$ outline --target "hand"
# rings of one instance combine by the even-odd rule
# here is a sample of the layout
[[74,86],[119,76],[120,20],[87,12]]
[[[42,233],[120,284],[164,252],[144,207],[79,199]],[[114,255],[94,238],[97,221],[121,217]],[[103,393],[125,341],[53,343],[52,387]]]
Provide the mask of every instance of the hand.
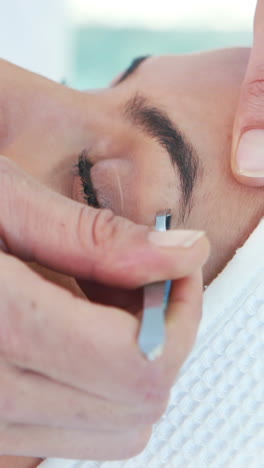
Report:
[[[149,228],[137,226],[127,220],[116,217],[109,211],[96,210],[74,202],[41,186],[6,158],[0,156],[0,237],[3,241],[0,253],[0,433],[0,454],[89,459],[113,459],[130,457],[143,449],[149,438],[152,424],[160,417],[166,406],[172,384],[194,341],[200,317],[202,291],[201,268],[208,254],[208,243],[204,236],[189,247],[183,247],[175,238],[168,241],[171,246],[162,247],[148,241]],[[21,260],[38,262],[56,270],[80,277],[128,287],[138,287],[145,283],[172,278],[183,278],[174,282],[167,321],[167,342],[163,356],[153,363],[147,361],[141,354],[137,345],[139,322],[136,317],[116,307],[94,304],[87,300],[74,297],[71,293],[45,280],[30,269]]]
[[254,41],[244,81],[242,85],[233,132],[232,157],[232,169],[235,177],[241,182],[247,185],[254,186],[264,186],[264,51],[263,47],[264,43],[264,0],[258,0],[255,17],[254,32]]

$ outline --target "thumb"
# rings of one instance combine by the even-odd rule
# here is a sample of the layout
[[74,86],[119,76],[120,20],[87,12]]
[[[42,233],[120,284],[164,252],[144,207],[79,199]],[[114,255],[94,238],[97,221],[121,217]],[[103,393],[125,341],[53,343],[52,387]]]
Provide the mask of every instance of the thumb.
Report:
[[259,0],[257,6],[255,17],[254,32],[254,41],[244,81],[242,85],[233,132],[232,157],[232,169],[235,176],[239,181],[247,185],[256,186],[264,186],[264,52],[263,48],[264,40],[264,0]]
[[109,210],[98,210],[76,202],[50,190],[25,173],[15,164],[7,158],[0,156],[0,185],[1,189],[0,206],[0,236],[8,251],[26,261],[33,261],[69,275],[125,287],[137,287],[149,282],[186,276],[205,262],[208,255],[208,243],[203,233],[195,231],[171,231],[163,233],[150,233],[148,226],[139,226],[123,218],[116,216]]

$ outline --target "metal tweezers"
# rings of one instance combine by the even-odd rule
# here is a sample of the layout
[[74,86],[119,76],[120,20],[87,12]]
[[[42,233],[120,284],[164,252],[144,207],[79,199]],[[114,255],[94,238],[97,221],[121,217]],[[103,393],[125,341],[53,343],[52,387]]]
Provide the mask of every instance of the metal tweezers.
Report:
[[[149,360],[153,361],[162,354],[166,336],[165,324],[166,312],[168,305],[171,287],[171,280],[146,285],[144,288],[143,315],[140,329],[138,339],[139,348],[146,357]],[[156,215],[155,229],[158,231],[165,231],[170,229],[171,215],[170,210]]]

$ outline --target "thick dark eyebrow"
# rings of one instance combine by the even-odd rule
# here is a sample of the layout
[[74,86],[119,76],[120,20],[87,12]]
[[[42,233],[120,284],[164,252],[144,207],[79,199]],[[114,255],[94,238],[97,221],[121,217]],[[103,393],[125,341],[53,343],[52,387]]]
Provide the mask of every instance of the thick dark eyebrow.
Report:
[[179,174],[182,194],[180,219],[181,223],[189,213],[191,208],[192,193],[198,173],[199,161],[195,151],[192,146],[170,119],[167,114],[159,109],[148,104],[148,100],[144,97],[137,94],[136,96],[129,100],[126,104],[124,114],[130,121],[138,126],[146,133],[158,141],[161,146],[166,149],[170,157],[173,167],[177,167]]
[[129,77],[131,75],[132,75],[142,62],[146,60],[151,55],[147,55],[145,56],[141,56],[134,59],[127,69],[123,72],[121,76],[113,85],[114,86],[118,85],[119,84]]

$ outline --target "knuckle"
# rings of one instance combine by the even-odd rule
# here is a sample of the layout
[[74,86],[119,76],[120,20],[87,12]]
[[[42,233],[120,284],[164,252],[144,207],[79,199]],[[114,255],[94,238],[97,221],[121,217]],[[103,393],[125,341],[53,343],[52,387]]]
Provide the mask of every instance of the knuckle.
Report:
[[168,396],[158,403],[155,403],[157,402],[150,404],[146,409],[146,405],[140,408],[138,412],[134,415],[133,420],[130,421],[131,428],[132,427],[137,427],[139,428],[146,425],[147,424],[153,425],[154,424],[161,418],[165,411],[167,407],[168,403]]
[[261,73],[263,74],[263,78],[256,79],[249,81],[246,87],[246,92],[247,92],[249,97],[256,98],[264,97],[264,71]]
[[264,123],[264,77],[262,78],[253,80],[247,83],[244,87],[242,91],[242,106],[243,120],[251,123],[249,124],[253,126],[259,124],[259,122]]
[[10,220],[14,220],[16,216],[15,217],[16,206],[11,206],[14,195],[14,193],[17,189],[17,184],[15,180],[16,167],[15,163],[8,158],[4,156],[0,156],[0,185],[1,189],[0,206],[0,232],[2,239],[7,248],[8,247],[8,243],[5,237],[7,237],[7,224],[11,222]]
[[159,408],[164,408],[164,402],[167,401],[171,386],[169,381],[168,374],[163,366],[156,367],[145,371],[141,377],[135,381],[135,389],[137,389],[138,400],[140,404],[147,405],[158,411],[158,416],[160,413]]
[[92,232],[92,239],[94,247],[104,248],[114,236],[116,227],[115,217],[112,211],[107,209],[102,209],[97,212],[94,220]]
[[[99,249],[104,246],[105,243],[108,242],[111,237],[111,229],[113,229],[113,221],[114,215],[111,210],[105,209],[99,209],[97,210],[84,206],[80,208],[77,231],[78,235],[78,239],[85,250],[88,248],[94,248]],[[90,231],[86,228],[90,226]]]
[[97,211],[94,219],[92,231],[92,241],[94,246],[99,248],[105,250],[105,248],[110,246],[114,247],[116,241],[119,246],[126,238],[127,240],[127,236],[131,231],[133,224],[130,220],[117,216],[109,209],[101,209]]
[[125,433],[121,445],[119,441],[114,450],[114,459],[129,459],[139,454],[144,450],[148,443],[150,439],[152,432],[152,426],[145,426],[139,429],[135,429]]
[[0,201],[2,205],[3,203],[7,199],[2,195],[6,195],[6,190],[8,195],[9,194],[12,187],[14,190],[14,175],[16,171],[16,166],[14,162],[9,158],[4,156],[0,156],[0,179],[1,193],[1,197]]
[[147,426],[140,430],[135,432],[132,437],[132,439],[129,447],[126,456],[130,458],[139,454],[145,449],[151,437],[152,432],[152,428],[151,426]]
[[114,257],[115,263],[115,271],[124,269],[124,265],[127,254],[127,250],[125,247],[127,244],[128,235],[131,235],[131,230],[132,222],[123,218],[114,215],[112,211],[108,209],[100,209],[96,210],[92,208],[88,208],[84,206],[79,213],[78,228],[78,240],[82,248],[85,252],[89,251],[89,255],[90,275],[94,278],[100,277],[107,274],[109,269],[113,270],[112,263]]
[[167,408],[169,399],[169,395],[167,395],[167,397],[162,400],[159,404],[154,406],[152,409],[150,416],[149,423],[152,424],[156,423],[163,415],[165,412]]

